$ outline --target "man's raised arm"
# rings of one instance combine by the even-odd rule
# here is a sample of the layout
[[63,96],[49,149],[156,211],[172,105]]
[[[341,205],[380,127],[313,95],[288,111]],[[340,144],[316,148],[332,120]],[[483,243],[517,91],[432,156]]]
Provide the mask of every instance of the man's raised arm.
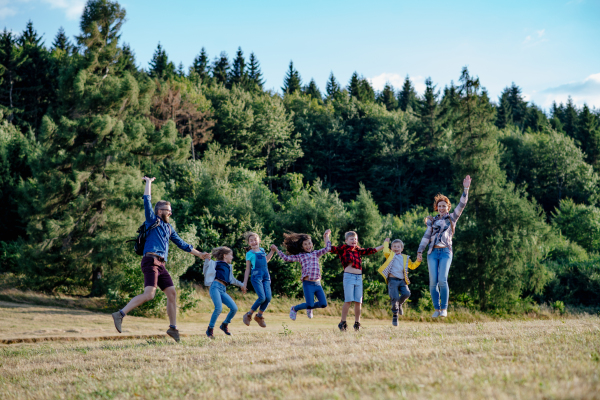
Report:
[[154,220],[155,216],[154,212],[152,208],[151,199],[151,184],[155,179],[154,177],[150,178],[144,175],[143,179],[146,183],[144,193],[144,204],[146,221],[150,223]]

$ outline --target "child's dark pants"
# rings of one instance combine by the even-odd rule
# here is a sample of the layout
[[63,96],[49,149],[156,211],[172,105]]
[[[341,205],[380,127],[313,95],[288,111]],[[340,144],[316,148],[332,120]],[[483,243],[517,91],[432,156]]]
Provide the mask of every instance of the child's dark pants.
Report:
[[388,278],[388,291],[390,298],[391,302],[391,306],[393,314],[397,314],[399,311],[399,307],[409,298],[411,293],[404,279],[400,279],[392,277]]

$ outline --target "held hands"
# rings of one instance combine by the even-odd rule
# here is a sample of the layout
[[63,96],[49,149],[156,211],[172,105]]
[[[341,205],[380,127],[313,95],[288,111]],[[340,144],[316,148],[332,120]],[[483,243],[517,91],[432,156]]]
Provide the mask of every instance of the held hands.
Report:
[[465,189],[469,189],[471,182],[471,178],[468,174],[463,181],[463,186]]
[[417,260],[418,262],[422,262],[422,253],[417,253]]
[[247,292],[247,288],[245,285],[240,288],[243,294],[246,294]]
[[277,246],[274,244],[273,243],[270,247],[271,250],[275,252],[279,251],[278,250]]
[[209,253],[201,253],[200,258],[204,260],[209,260],[211,258],[211,254]]

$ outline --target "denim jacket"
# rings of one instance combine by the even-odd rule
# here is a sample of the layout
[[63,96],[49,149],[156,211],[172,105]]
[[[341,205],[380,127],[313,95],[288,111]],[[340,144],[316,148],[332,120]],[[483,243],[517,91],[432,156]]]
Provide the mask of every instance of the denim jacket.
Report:
[[[144,248],[144,254],[149,252],[154,253],[163,258],[167,261],[168,253],[169,240],[173,241],[178,247],[184,251],[189,252],[193,251],[193,246],[187,243],[181,239],[169,223],[166,223],[161,220],[160,224],[149,232],[146,241]],[[146,221],[145,219],[146,228],[149,228],[158,218],[155,214],[151,202],[151,196],[145,194],[143,197]]]

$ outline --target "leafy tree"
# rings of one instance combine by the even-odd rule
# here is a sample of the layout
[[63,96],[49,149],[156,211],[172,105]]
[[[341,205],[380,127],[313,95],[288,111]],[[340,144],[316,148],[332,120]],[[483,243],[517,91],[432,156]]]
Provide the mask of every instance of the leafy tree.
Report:
[[327,82],[326,87],[327,99],[329,100],[334,99],[340,92],[341,94],[341,88],[339,83],[332,72],[331,72]]
[[212,69],[213,77],[218,83],[226,84],[228,80],[228,76],[230,68],[229,60],[228,56],[226,52],[221,52],[219,57],[215,58]]
[[600,250],[600,209],[594,206],[579,204],[574,203],[571,199],[565,199],[560,202],[560,206],[552,214],[552,223],[565,237],[581,246],[590,253],[598,253]]
[[311,79],[311,80],[308,85],[303,89],[304,93],[311,96],[311,98],[316,99],[319,101],[322,101],[322,96],[320,91],[314,79]]
[[398,94],[398,103],[399,107],[402,111],[406,111],[410,108],[414,111],[416,111],[418,106],[417,95],[413,85],[409,78],[407,74],[402,88]]
[[175,66],[173,62],[168,60],[168,56],[166,52],[162,47],[159,42],[157,48],[155,51],[152,59],[149,64],[150,66],[149,74],[151,78],[165,79],[169,79],[175,75]]
[[251,53],[249,59],[248,74],[248,78],[249,82],[254,83],[259,89],[263,89],[264,81],[260,67],[260,64],[254,53]]
[[290,61],[289,68],[284,79],[284,84],[282,88],[283,94],[287,93],[292,94],[302,89],[302,81],[299,72],[295,69],[293,65],[293,61]]
[[382,91],[378,97],[378,101],[385,106],[388,111],[392,111],[398,108],[398,103],[395,94],[394,90],[390,83],[387,81]]

